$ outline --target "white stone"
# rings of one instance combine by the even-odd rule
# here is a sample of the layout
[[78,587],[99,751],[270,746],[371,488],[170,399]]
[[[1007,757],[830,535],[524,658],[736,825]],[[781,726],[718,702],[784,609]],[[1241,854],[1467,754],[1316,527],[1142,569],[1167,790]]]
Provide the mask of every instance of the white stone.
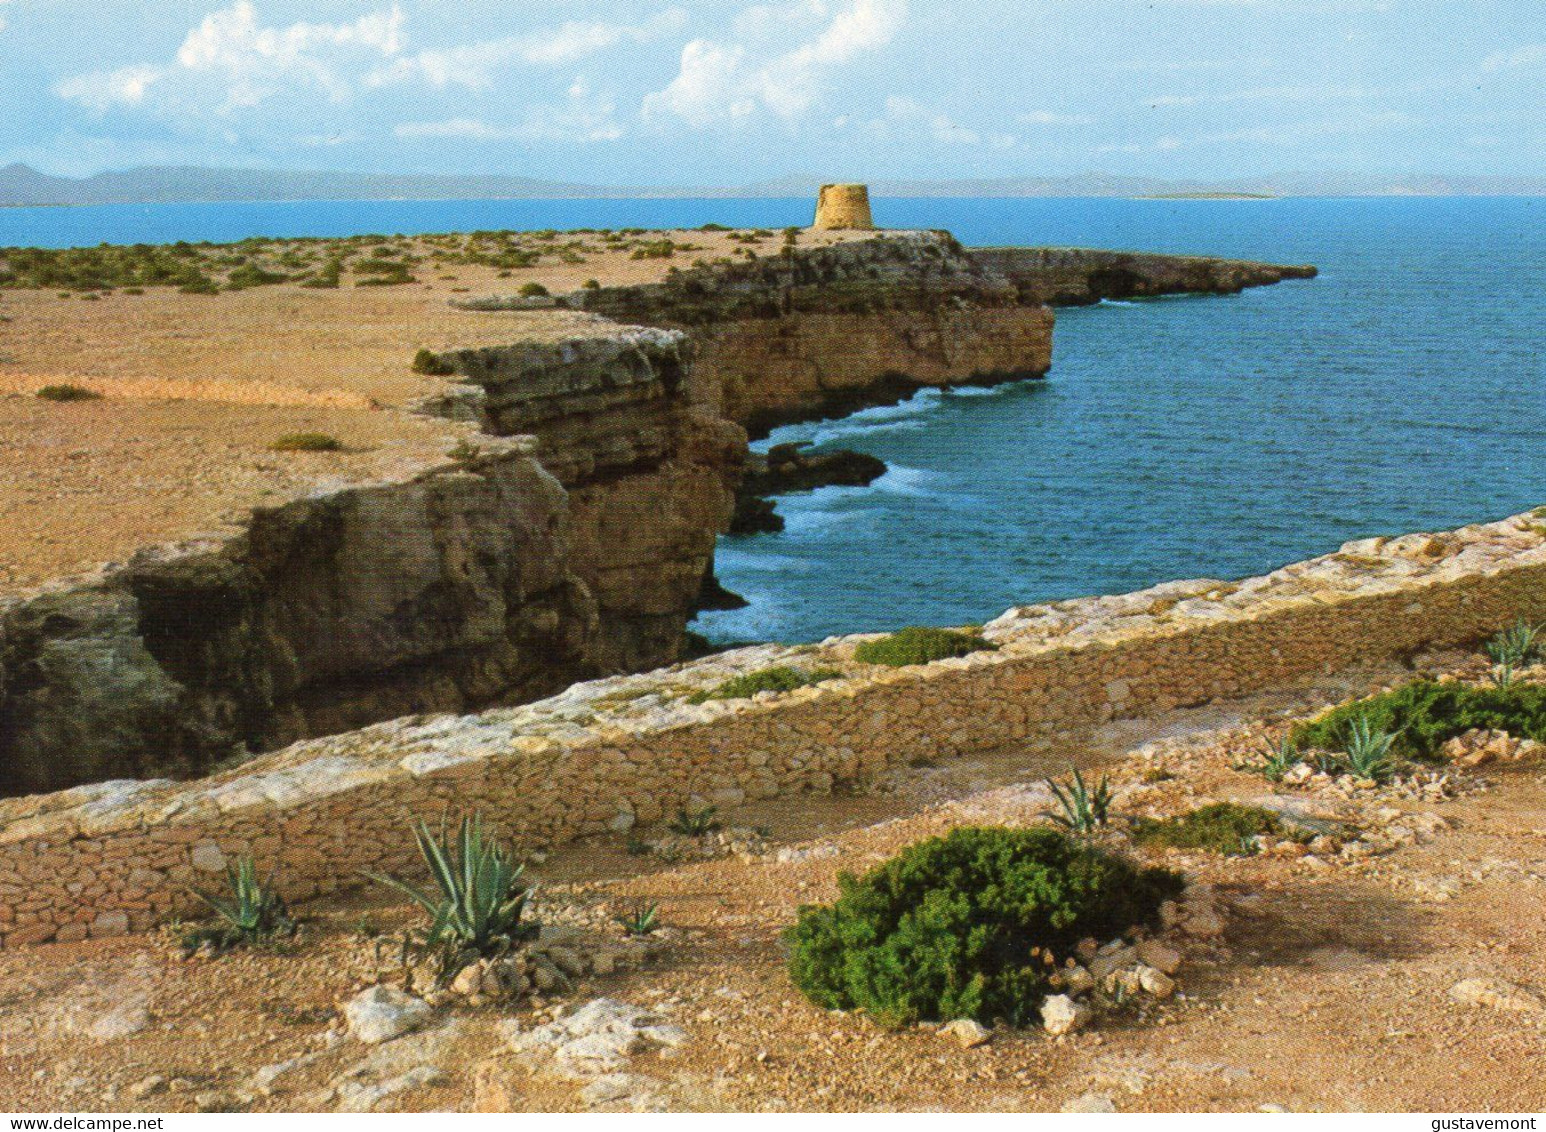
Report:
[[1170,997],[1176,989],[1176,982],[1169,975],[1154,967],[1141,966],[1137,969],[1138,983],[1143,992],[1156,998],[1163,999]]
[[1093,1011],[1087,1004],[1077,1001],[1065,994],[1048,995],[1041,1004],[1041,1013],[1044,1030],[1050,1035],[1059,1036],[1077,1031],[1087,1025],[1093,1016]]
[[205,873],[221,873],[226,869],[227,859],[217,844],[212,841],[204,841],[194,846],[190,852],[189,860],[193,868]]
[[377,984],[361,992],[344,1005],[343,1013],[350,1032],[357,1039],[368,1044],[375,1044],[391,1040],[420,1027],[432,1016],[433,1008],[421,999],[391,987]]
[[1060,1109],[1061,1113],[1102,1114],[1108,1114],[1118,1112],[1113,1101],[1108,1095],[1096,1093],[1086,1093],[1065,1103]]
[[1478,1005],[1500,1010],[1519,1013],[1539,1013],[1544,1009],[1541,999],[1530,991],[1501,979],[1489,977],[1475,977],[1460,981],[1449,990],[1449,997],[1454,1001],[1470,1005]]
[[974,1048],[988,1042],[991,1036],[990,1031],[974,1019],[962,1018],[947,1023],[940,1027],[938,1033],[954,1038],[963,1048]]

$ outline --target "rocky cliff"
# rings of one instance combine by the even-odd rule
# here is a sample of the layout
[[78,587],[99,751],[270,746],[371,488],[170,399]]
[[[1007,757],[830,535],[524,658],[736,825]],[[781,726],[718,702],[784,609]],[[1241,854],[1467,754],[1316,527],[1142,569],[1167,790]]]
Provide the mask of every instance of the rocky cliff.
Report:
[[[1041,376],[1050,365],[1052,316],[1044,303],[1179,290],[1229,290],[1286,277],[1301,270],[1099,252],[968,251],[944,233],[903,233],[674,272],[657,284],[587,289],[556,301],[597,315],[592,331],[562,340],[443,352],[437,361],[453,378],[418,410],[454,421],[463,438],[448,457],[386,482],[344,488],[253,510],[235,536],[150,551],[95,575],[0,599],[0,794],[21,794],[111,778],[192,774],[294,741],[410,714],[530,701],[594,675],[650,669],[674,661],[711,572],[715,537],[728,526],[749,432],[902,399],[919,387]],[[530,303],[496,298],[469,305],[501,310]]]

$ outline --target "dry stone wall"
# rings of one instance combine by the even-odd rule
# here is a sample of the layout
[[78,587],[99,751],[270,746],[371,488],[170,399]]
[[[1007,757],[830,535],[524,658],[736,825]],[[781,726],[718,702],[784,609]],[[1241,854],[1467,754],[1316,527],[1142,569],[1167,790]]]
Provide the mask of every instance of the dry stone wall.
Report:
[[[1012,609],[984,629],[999,650],[907,669],[874,668],[852,660],[858,636],[801,647],[761,646],[651,673],[582,684],[541,702],[474,715],[408,718],[298,744],[198,782],[122,781],[0,802],[0,936],[8,946],[147,928],[181,907],[180,884],[220,870],[236,854],[252,852],[265,867],[276,866],[287,897],[302,900],[358,883],[359,870],[415,868],[409,819],[480,808],[522,846],[535,847],[657,820],[694,796],[728,809],[749,799],[828,790],[896,763],[1001,748],[1117,717],[1136,717],[1209,697],[1238,695],[1311,674],[1476,640],[1517,618],[1546,620],[1546,518],[1536,513],[1442,534],[1367,540],[1256,579],[1174,582],[1136,593]],[[777,664],[838,667],[844,678],[781,695],[690,704],[688,697],[733,675]]]

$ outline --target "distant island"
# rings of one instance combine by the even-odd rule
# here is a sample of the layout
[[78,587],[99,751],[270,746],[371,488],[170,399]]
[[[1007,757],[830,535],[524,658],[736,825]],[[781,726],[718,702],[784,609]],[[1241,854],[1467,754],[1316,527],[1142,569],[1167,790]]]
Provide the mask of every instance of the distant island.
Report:
[[[157,166],[105,172],[82,178],[56,177],[18,163],[0,169],[0,205],[25,206],[262,201],[491,199],[786,198],[814,196],[823,178],[801,175],[737,186],[604,186],[503,175],[394,174]],[[1072,176],[953,180],[872,180],[872,192],[883,197],[1096,197],[1170,199],[1255,199],[1334,196],[1546,196],[1546,177],[1376,175],[1291,173],[1212,183],[1090,174]]]

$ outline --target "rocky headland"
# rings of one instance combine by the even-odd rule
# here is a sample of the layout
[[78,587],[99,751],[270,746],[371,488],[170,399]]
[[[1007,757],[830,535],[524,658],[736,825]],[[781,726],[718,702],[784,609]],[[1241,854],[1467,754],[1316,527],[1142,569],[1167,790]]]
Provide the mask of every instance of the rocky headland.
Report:
[[[289,498],[236,510],[223,529],[191,540],[146,546],[112,565],[0,595],[0,793],[34,793],[111,778],[193,774],[295,741],[418,712],[461,711],[540,698],[584,678],[656,668],[681,656],[686,624],[709,590],[715,536],[729,528],[747,463],[746,439],[787,421],[825,417],[904,398],[921,386],[1003,382],[1044,376],[1052,361],[1052,302],[1085,301],[1092,295],[1234,290],[1314,271],[1161,256],[967,249],[945,233],[891,233],[829,240],[659,272],[647,281],[579,286],[552,294],[457,300],[462,319],[493,320],[469,331],[447,322],[419,377],[397,405],[369,404],[430,439],[391,472],[339,486],[321,481]],[[801,458],[751,467],[750,481],[767,491],[814,485],[812,463],[850,483],[855,468]],[[498,342],[502,317],[544,327]]]

